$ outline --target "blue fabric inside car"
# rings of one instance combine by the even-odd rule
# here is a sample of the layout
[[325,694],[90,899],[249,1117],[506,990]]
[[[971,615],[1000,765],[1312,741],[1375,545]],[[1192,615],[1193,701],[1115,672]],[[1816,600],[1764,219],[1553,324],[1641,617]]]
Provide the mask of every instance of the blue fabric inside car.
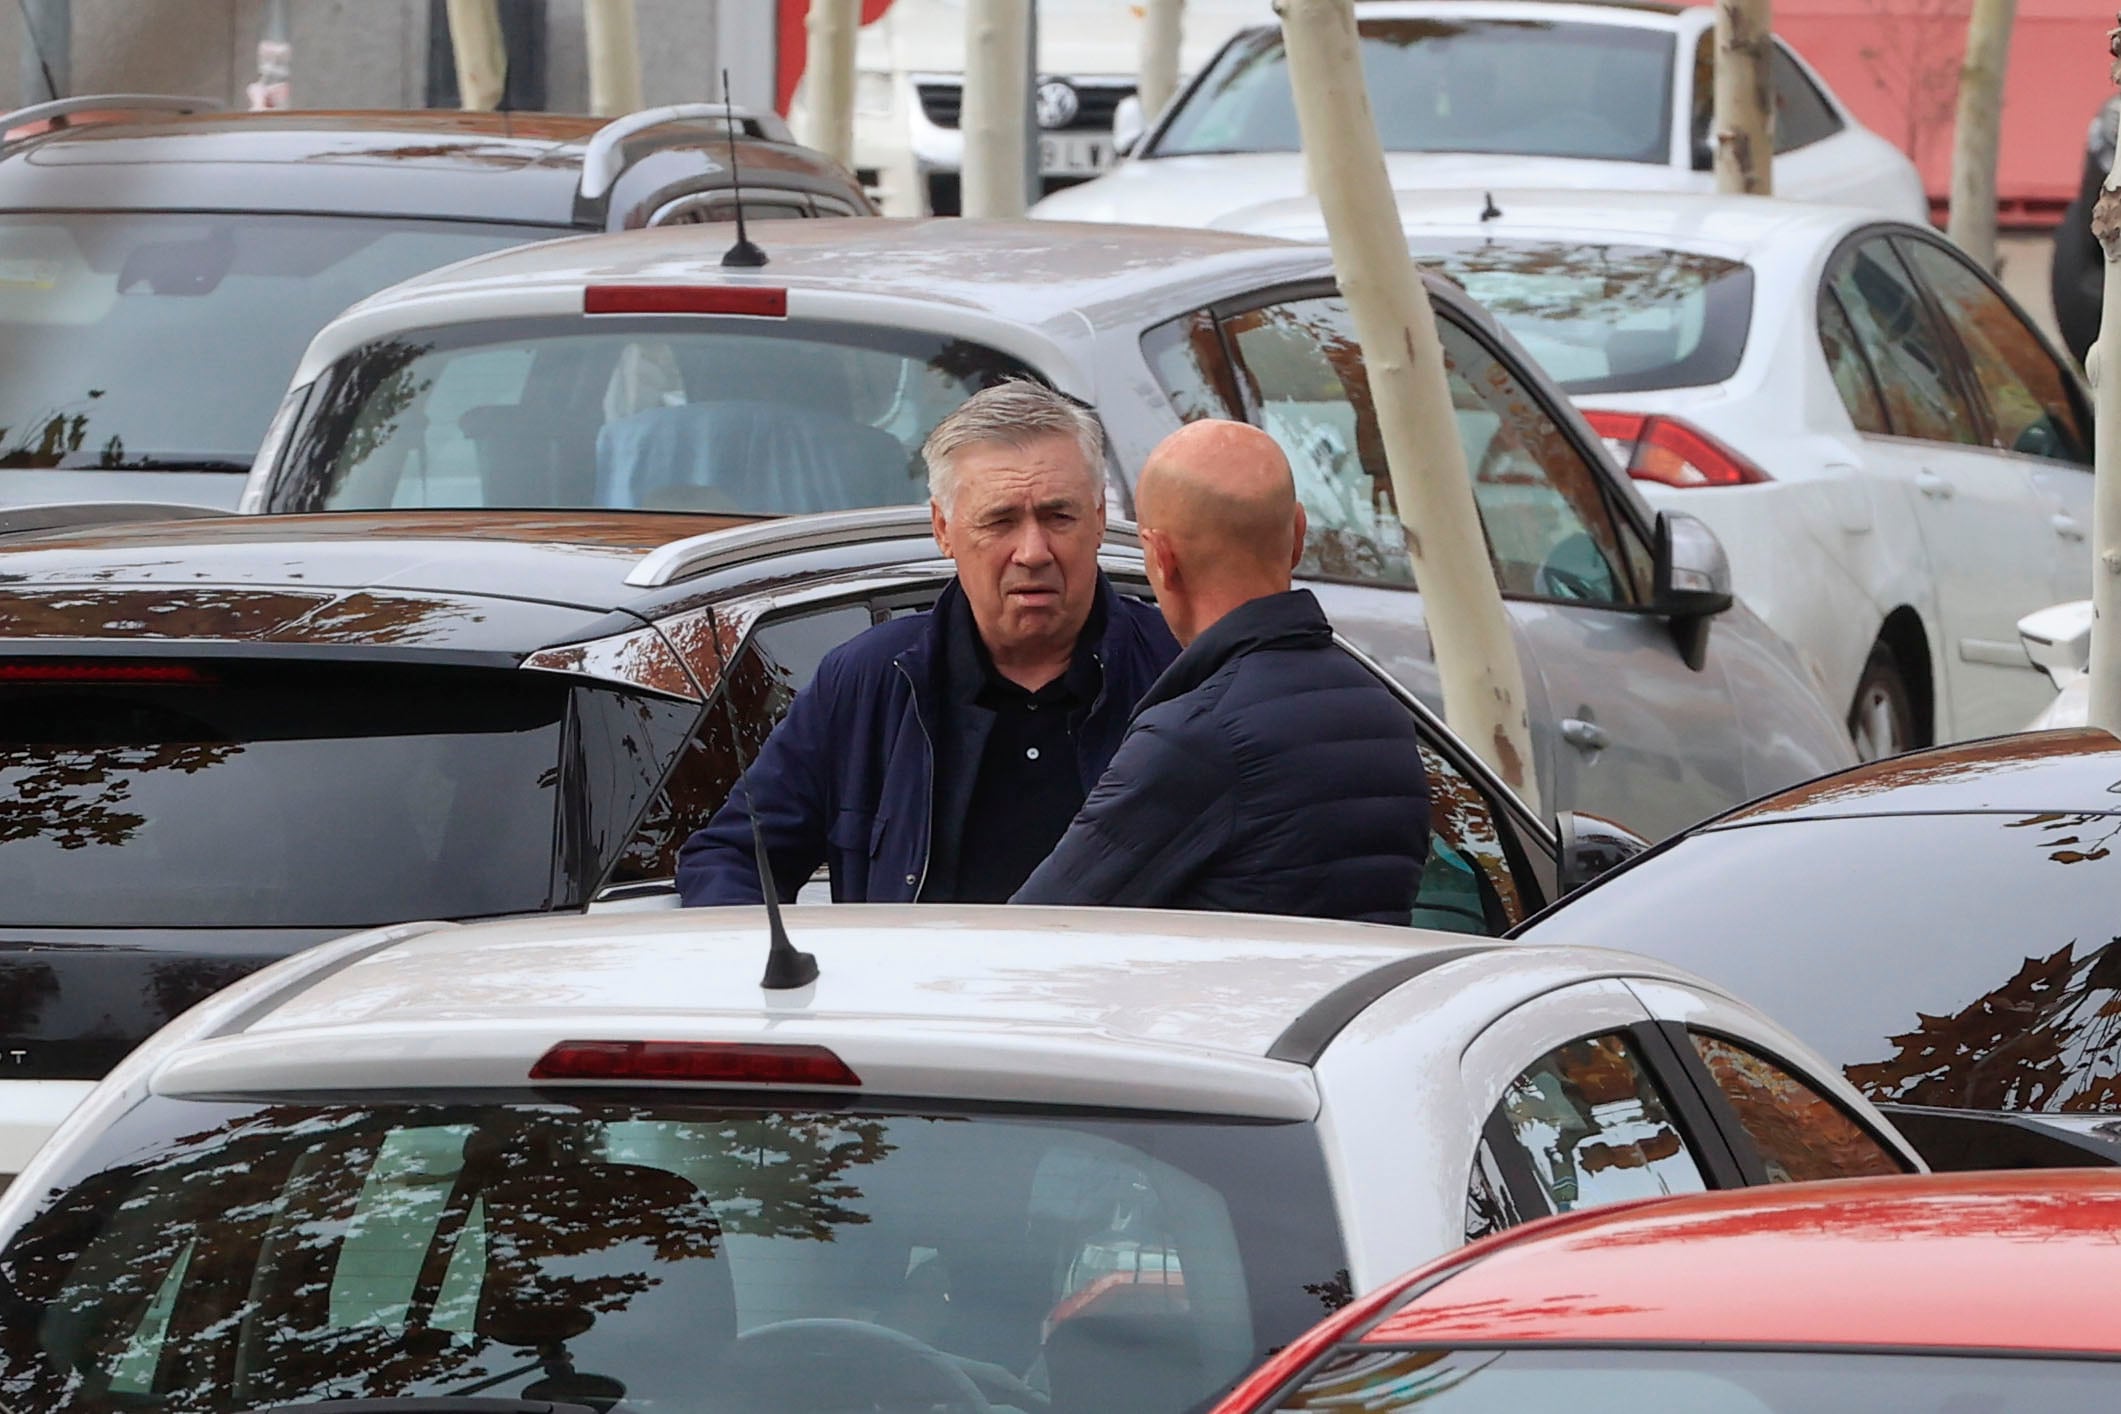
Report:
[[916,488],[897,438],[833,411],[748,399],[652,408],[604,426],[597,436],[595,503],[601,507],[805,513],[908,502]]

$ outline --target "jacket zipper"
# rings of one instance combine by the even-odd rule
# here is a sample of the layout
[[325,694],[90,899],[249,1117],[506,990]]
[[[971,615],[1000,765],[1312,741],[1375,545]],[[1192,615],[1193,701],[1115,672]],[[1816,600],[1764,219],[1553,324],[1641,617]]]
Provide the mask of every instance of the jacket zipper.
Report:
[[893,664],[907,683],[910,701],[917,724],[922,732],[929,758],[927,771],[928,789],[928,813],[924,827],[923,855],[920,873],[911,901],[918,902],[924,890],[932,856],[933,823],[935,808],[935,750],[933,737],[921,713],[918,693],[910,673],[904,667],[901,661],[894,659]]

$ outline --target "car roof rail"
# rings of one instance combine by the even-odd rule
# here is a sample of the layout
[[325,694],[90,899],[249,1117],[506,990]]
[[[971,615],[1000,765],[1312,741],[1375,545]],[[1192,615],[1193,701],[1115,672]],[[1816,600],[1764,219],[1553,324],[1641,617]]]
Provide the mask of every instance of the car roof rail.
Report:
[[581,201],[596,202],[605,199],[626,167],[622,144],[631,137],[662,126],[701,121],[727,123],[744,135],[780,143],[793,143],[793,135],[784,119],[770,110],[762,111],[740,105],[695,102],[648,108],[616,117],[593,133],[584,152],[577,196]]
[[[642,558],[624,580],[633,588],[660,588],[707,573],[779,554],[822,548],[904,538],[933,531],[929,504],[923,503],[775,517],[668,542]],[[1109,517],[1104,542],[1107,546],[1138,547],[1140,539],[1134,522]]]
[[188,114],[223,111],[226,105],[214,98],[156,94],[121,93],[83,95],[50,101],[18,109],[0,118],[0,134],[21,126],[91,111],[122,111],[148,113]]
[[69,502],[32,504],[0,507],[0,537],[38,533],[53,530],[128,522],[153,522],[229,516],[235,514],[227,508],[185,503],[123,502]]

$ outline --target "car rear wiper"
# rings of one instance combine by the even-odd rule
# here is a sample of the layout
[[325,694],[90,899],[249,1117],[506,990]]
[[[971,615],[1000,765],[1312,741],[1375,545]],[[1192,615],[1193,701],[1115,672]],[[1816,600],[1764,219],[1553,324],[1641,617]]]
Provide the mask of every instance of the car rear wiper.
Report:
[[516,1398],[496,1398],[452,1396],[330,1399],[260,1408],[253,1414],[598,1414],[597,1410],[585,1405]]

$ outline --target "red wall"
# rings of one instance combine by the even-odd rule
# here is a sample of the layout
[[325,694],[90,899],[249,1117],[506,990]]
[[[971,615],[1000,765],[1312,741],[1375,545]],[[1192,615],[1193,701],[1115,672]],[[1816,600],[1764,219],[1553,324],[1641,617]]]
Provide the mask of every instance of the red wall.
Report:
[[[810,0],[778,0],[777,106],[784,115],[787,111],[805,64],[807,45],[805,27]],[[890,7],[892,0],[862,0],[861,24],[870,24]]]

